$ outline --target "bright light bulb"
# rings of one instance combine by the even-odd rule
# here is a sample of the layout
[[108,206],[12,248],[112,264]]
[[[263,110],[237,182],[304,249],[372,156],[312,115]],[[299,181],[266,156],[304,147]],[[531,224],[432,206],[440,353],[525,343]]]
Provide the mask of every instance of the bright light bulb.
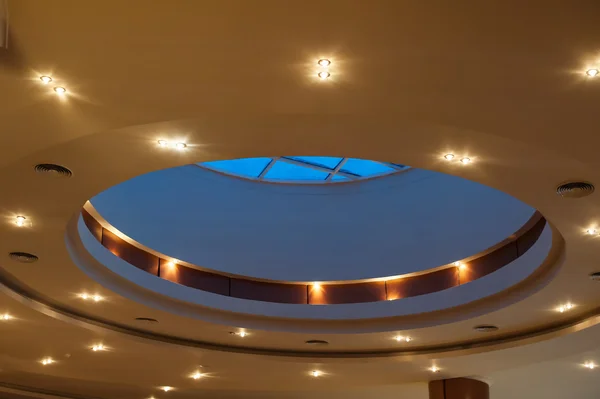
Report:
[[440,369],[438,367],[434,366],[432,366],[429,370],[434,373],[436,373],[440,371]]
[[203,377],[203,374],[199,372],[195,372],[195,373],[191,375],[191,378],[197,380]]
[[467,164],[471,163],[471,159],[467,157],[462,158],[460,161],[462,162],[460,163]]
[[317,64],[323,67],[328,67],[331,63],[331,61],[327,59],[320,59]]
[[242,338],[248,335],[247,334],[245,331],[240,331],[238,334],[238,336],[242,337]]
[[322,80],[328,79],[331,76],[329,72],[325,71],[322,71],[318,73],[318,77]]
[[8,320],[12,319],[12,316],[11,316],[7,313],[0,316],[1,321],[2,320]]
[[98,302],[102,300],[104,298],[99,295],[94,295],[92,299],[96,302]]
[[404,338],[405,342],[407,342],[407,343],[412,341],[412,338],[407,336],[407,337]]
[[48,84],[48,83],[52,82],[52,78],[49,76],[41,76],[40,79],[44,84]]
[[17,216],[16,218],[16,222],[15,222],[17,226],[22,227],[25,225],[26,221],[26,217],[22,216]]
[[586,230],[586,233],[590,235],[594,235],[597,234],[597,230],[594,228],[590,228]]
[[321,372],[317,370],[315,370],[311,372],[311,375],[314,377],[319,377],[321,374]]
[[584,368],[585,367],[589,369],[593,369],[597,367],[595,363],[591,362],[587,362],[584,364]]
[[168,146],[168,142],[165,140],[161,140],[163,139],[159,140],[158,141],[159,146],[163,147],[167,147]]
[[173,387],[168,386],[164,386],[160,388],[165,392],[168,392],[174,389]]
[[99,345],[94,345],[92,348],[93,351],[102,351],[106,348],[102,345],[104,344],[97,344]]
[[65,94],[67,90],[63,87],[55,87],[54,90],[58,95],[63,95]]
[[89,298],[88,294],[84,293],[80,294],[79,293],[79,297],[84,300],[87,300]]
[[600,72],[598,69],[594,68],[590,69],[589,68],[586,72],[586,75],[590,77],[594,77],[598,75]]
[[46,358],[41,361],[42,365],[49,365],[55,362],[54,361],[52,358]]
[[561,313],[563,313],[572,309],[573,309],[574,305],[571,303],[566,303],[568,304],[561,305],[556,309]]
[[444,154],[444,158],[447,160],[451,160],[455,158],[455,155],[450,153],[445,155]]
[[186,143],[178,142],[180,143],[176,143],[175,146],[176,149],[181,150],[185,149],[187,146],[187,144]]

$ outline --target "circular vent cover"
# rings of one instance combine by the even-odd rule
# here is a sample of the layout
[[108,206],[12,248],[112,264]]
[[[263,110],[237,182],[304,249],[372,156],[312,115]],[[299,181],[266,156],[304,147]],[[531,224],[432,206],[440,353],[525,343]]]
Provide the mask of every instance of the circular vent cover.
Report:
[[36,165],[34,169],[38,173],[50,174],[61,177],[71,177],[73,173],[69,169],[63,166],[55,164],[48,164],[44,163]]
[[11,259],[18,262],[25,263],[33,263],[37,261],[38,257],[32,254],[23,252],[11,252],[9,255],[10,259]]
[[478,332],[494,332],[499,330],[500,329],[496,326],[492,325],[480,325],[475,327],[474,326],[474,330]]
[[557,194],[565,198],[579,198],[587,196],[593,193],[595,189],[593,185],[587,182],[567,182],[558,186],[556,190]]
[[600,272],[597,272],[590,274],[590,279],[596,281],[600,281]]

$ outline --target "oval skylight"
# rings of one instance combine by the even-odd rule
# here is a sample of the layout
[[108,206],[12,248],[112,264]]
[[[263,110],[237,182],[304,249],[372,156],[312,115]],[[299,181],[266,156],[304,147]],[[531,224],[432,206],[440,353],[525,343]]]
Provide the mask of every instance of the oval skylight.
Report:
[[270,157],[246,158],[199,163],[198,165],[213,170],[228,174],[255,180],[278,182],[300,183],[339,182],[364,179],[398,172],[410,168],[405,165],[353,158],[313,156],[287,156],[285,157]]

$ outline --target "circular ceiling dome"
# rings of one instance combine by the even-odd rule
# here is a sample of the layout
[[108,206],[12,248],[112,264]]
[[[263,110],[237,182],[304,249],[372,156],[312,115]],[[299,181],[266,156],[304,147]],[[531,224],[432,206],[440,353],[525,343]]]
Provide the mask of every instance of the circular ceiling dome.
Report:
[[376,177],[395,173],[410,168],[404,165],[363,159],[322,156],[280,156],[276,157],[261,157],[224,160],[200,163],[202,167],[227,174],[254,180],[282,183],[325,183],[346,182]]

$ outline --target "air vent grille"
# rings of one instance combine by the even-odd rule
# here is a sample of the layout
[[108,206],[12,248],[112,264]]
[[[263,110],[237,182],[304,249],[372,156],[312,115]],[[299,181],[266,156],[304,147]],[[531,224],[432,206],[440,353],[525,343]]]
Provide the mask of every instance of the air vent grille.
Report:
[[55,164],[51,164],[43,163],[44,164],[39,164],[35,166],[35,170],[37,173],[50,174],[60,177],[71,177],[73,173],[69,169],[63,166]]
[[23,252],[11,252],[9,255],[10,259],[22,263],[33,263],[37,261],[38,257],[32,254]]
[[591,183],[585,182],[567,182],[562,184],[558,186],[556,190],[557,194],[565,198],[579,198],[587,196],[593,193],[595,188]]

